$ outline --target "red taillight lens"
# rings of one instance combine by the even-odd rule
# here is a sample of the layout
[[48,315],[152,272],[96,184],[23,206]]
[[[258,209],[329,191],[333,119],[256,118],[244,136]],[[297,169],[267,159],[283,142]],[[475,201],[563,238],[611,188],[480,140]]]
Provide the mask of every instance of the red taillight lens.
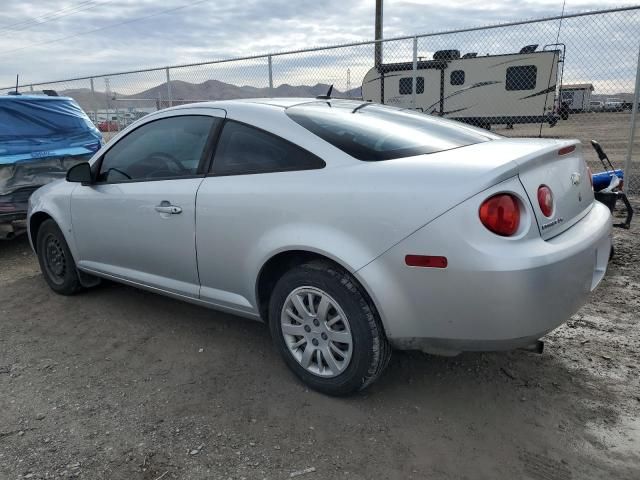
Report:
[[442,256],[409,255],[405,255],[405,261],[406,265],[414,267],[433,268],[446,268],[448,265],[448,261],[446,257]]
[[545,185],[541,185],[538,189],[537,196],[539,205],[542,212],[546,217],[551,217],[553,212],[553,196],[551,191],[549,187]]
[[502,236],[511,236],[518,230],[520,219],[520,210],[518,201],[515,196],[508,194],[499,194],[489,198],[482,203],[479,212],[480,219],[484,226],[492,232]]
[[576,147],[575,145],[571,145],[562,148],[558,151],[558,155],[566,155],[575,151]]

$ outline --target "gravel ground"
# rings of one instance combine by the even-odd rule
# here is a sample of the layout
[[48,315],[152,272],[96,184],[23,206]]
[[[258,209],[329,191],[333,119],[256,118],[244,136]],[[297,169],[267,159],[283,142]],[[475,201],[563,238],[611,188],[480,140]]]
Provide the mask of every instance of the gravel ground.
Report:
[[335,478],[494,479],[640,479],[640,266],[640,219],[630,231],[615,231],[616,255],[602,284],[585,307],[546,339],[544,355],[525,352],[464,354],[455,358],[440,358],[412,352],[396,352],[385,375],[367,391],[346,399],[329,398],[308,390],[291,375],[272,347],[264,325],[111,283],[71,298],[54,295],[47,287],[24,237],[0,245],[0,479],[72,478],[137,480],[180,479],[331,479]]

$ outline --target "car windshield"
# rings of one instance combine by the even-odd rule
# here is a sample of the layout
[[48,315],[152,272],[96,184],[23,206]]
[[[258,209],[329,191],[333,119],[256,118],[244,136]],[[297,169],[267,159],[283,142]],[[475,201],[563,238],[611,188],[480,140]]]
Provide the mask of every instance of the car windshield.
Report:
[[369,103],[349,101],[321,101],[292,106],[287,109],[287,115],[293,120],[313,133],[356,159],[367,161],[379,161],[439,152],[491,140],[499,137],[486,131],[458,123],[416,112]]

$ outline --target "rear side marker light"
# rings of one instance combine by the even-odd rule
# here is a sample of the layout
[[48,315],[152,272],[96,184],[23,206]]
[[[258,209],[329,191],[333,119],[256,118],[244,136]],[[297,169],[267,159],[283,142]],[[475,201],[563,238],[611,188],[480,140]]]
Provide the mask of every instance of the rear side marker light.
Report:
[[448,265],[448,261],[446,257],[442,256],[409,255],[406,255],[405,260],[406,265],[413,267],[434,268],[446,268]]
[[553,208],[554,204],[552,191],[548,186],[544,185],[540,185],[537,192],[537,197],[540,208],[543,214],[547,217],[551,217],[553,212]]
[[558,155],[566,155],[571,153],[575,151],[576,147],[575,145],[572,145],[561,148],[558,152]]
[[520,218],[520,210],[519,203],[515,196],[510,194],[497,194],[485,200],[480,207],[479,212],[480,220],[487,229],[496,234],[502,236],[511,236],[515,234],[519,228]]

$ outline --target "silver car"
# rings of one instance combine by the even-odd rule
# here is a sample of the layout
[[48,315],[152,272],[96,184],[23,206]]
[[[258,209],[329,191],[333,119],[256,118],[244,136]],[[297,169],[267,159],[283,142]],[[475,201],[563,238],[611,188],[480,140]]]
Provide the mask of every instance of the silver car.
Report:
[[473,350],[498,350],[529,346],[573,315],[604,276],[610,251],[611,219],[607,208],[594,200],[590,176],[577,140],[507,139],[479,129],[419,113],[351,100],[319,99],[266,99],[213,102],[176,107],[146,116],[123,131],[90,160],[71,169],[64,180],[43,187],[31,197],[28,223],[30,238],[47,282],[59,294],[73,294],[106,278],[204,306],[267,322],[285,363],[308,385],[327,394],[346,394],[366,387],[384,370],[393,347],[447,355]]

